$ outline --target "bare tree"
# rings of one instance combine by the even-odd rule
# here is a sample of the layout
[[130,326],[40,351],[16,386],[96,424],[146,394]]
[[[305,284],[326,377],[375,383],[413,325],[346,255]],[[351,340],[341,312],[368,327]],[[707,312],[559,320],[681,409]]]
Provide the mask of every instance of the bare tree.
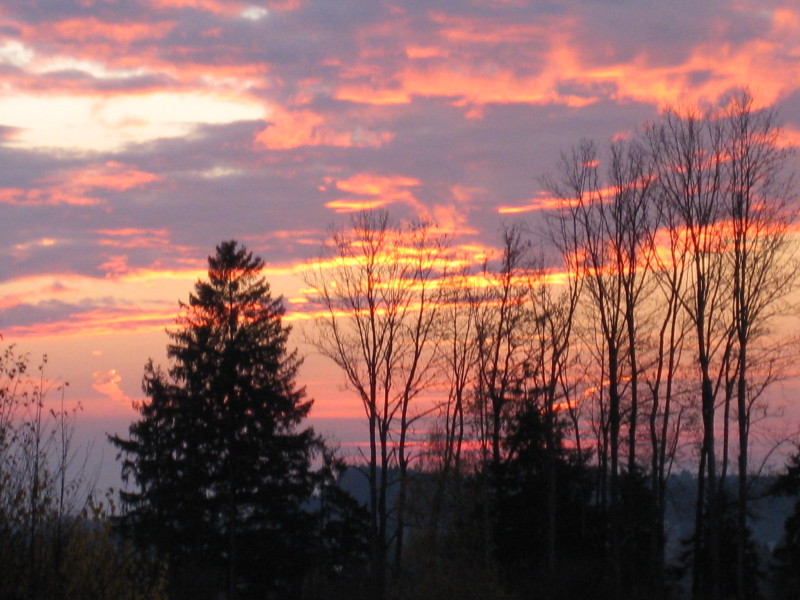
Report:
[[654,250],[650,242],[652,238],[650,234],[655,225],[653,214],[651,193],[652,183],[650,156],[637,141],[612,143],[610,150],[610,162],[608,173],[610,186],[608,203],[611,209],[610,219],[605,224],[623,294],[624,317],[629,383],[628,454],[627,469],[630,474],[636,469],[636,453],[639,404],[639,378],[641,367],[637,352],[640,347],[642,334],[640,323],[644,297],[652,291],[652,278],[646,276],[652,264],[651,256]]
[[444,371],[447,382],[447,396],[441,408],[444,422],[444,452],[442,469],[445,476],[452,469],[459,473],[461,463],[463,444],[465,438],[466,408],[468,397],[474,387],[476,374],[475,367],[478,356],[476,340],[476,318],[478,296],[471,283],[471,266],[465,263],[460,270],[449,277],[444,291],[440,313],[440,360],[444,367]]
[[442,245],[429,226],[416,224],[406,227],[392,227],[387,212],[364,212],[353,216],[350,229],[333,231],[331,238],[331,255],[313,263],[304,278],[311,289],[311,299],[322,311],[312,330],[307,332],[308,341],[343,370],[348,385],[361,398],[369,428],[368,478],[370,489],[372,564],[378,594],[383,594],[386,578],[385,572],[390,541],[388,496],[390,468],[397,466],[401,476],[395,536],[395,565],[399,566],[402,553],[406,475],[409,462],[408,448],[410,431],[415,415],[411,410],[411,403],[427,386],[433,376],[433,328],[438,302],[439,286],[435,285]]
[[[619,539],[620,439],[623,414],[628,413],[628,472],[635,470],[638,414],[638,377],[640,369],[637,358],[639,305],[647,279],[642,274],[649,264],[645,254],[648,250],[650,169],[644,149],[634,142],[611,144],[606,182],[601,178],[599,154],[593,142],[584,141],[569,154],[562,156],[560,181],[545,183],[568,210],[575,231],[564,240],[565,256],[580,255],[582,259],[576,266],[578,276],[583,279],[585,306],[589,320],[597,323],[596,336],[589,340],[589,346],[594,348],[600,375],[597,386],[600,403],[600,428],[605,440],[605,417],[604,394],[608,395],[607,417],[610,478],[609,493],[611,508],[611,547],[614,588],[619,592],[621,583],[621,563]],[[627,389],[629,401],[627,407],[622,404]],[[562,225],[561,231],[570,231]]]
[[[527,364],[528,394],[541,398],[545,437],[545,470],[547,519],[546,542],[547,572],[551,582],[546,589],[551,589],[557,566],[557,528],[558,510],[557,495],[558,487],[556,463],[559,443],[557,437],[561,416],[574,408],[571,401],[568,369],[571,365],[572,335],[574,320],[582,282],[573,272],[562,273],[559,282],[554,282],[554,271],[542,267],[531,274],[528,280],[529,307],[530,313],[526,327],[527,331],[525,349]],[[576,432],[580,461],[580,433]]]
[[715,434],[716,403],[719,389],[729,368],[732,329],[726,317],[730,292],[724,253],[725,242],[722,229],[725,217],[724,186],[725,154],[723,128],[709,115],[700,115],[695,112],[668,110],[658,124],[649,128],[646,134],[654,157],[660,201],[668,204],[676,217],[673,225],[680,234],[678,240],[690,263],[690,272],[680,303],[692,325],[697,358],[703,433],[698,484],[693,580],[693,595],[697,598],[701,593],[701,550],[705,545],[710,556],[710,568],[706,585],[712,599],[720,598],[719,507]]
[[0,351],[0,578],[3,597],[23,598],[163,598],[163,567],[152,558],[141,555],[112,534],[110,516],[105,506],[93,499],[97,473],[86,468],[91,447],[81,447],[74,443],[73,434],[79,409],[70,409],[65,402],[66,383],[55,383],[46,376],[46,356],[35,369],[26,355],[18,353],[13,345]]
[[477,387],[477,367],[479,356],[477,340],[477,320],[484,291],[476,286],[484,280],[476,273],[472,257],[463,255],[455,259],[455,267],[442,280],[441,304],[437,320],[438,354],[437,360],[447,394],[438,406],[442,441],[441,471],[445,479],[452,471],[457,477],[461,471],[464,454],[464,444],[468,436],[469,402]]
[[772,109],[756,109],[751,95],[745,91],[734,96],[720,117],[725,124],[726,186],[730,224],[730,256],[733,274],[733,323],[736,341],[735,397],[738,429],[737,578],[737,595],[741,600],[745,599],[745,558],[747,498],[748,451],[752,404],[756,395],[754,390],[762,386],[750,379],[755,357],[750,354],[751,345],[768,334],[768,324],[795,283],[797,271],[787,233],[793,218],[791,178],[786,169],[789,153],[779,145],[780,130],[775,113]]
[[421,414],[414,415],[410,411],[411,402],[423,391],[431,387],[437,377],[434,366],[440,339],[437,334],[436,327],[444,289],[440,284],[441,270],[448,270],[442,263],[445,251],[445,240],[432,234],[428,225],[416,224],[403,234],[403,250],[410,254],[407,260],[410,268],[407,277],[413,297],[407,311],[407,318],[402,319],[401,344],[394,370],[400,381],[400,391],[399,440],[397,445],[399,476],[399,484],[396,516],[397,522],[395,538],[395,578],[400,576],[404,543],[406,503],[408,484],[408,470],[412,456],[409,451],[408,442],[413,423]]
[[646,348],[647,354],[644,363],[643,376],[650,398],[649,424],[651,483],[655,505],[652,547],[657,578],[663,580],[665,536],[666,491],[670,468],[677,449],[685,406],[680,401],[680,381],[684,344],[688,331],[688,322],[680,303],[688,273],[686,248],[682,241],[682,231],[677,225],[677,215],[669,203],[654,202],[655,214],[653,226],[648,231],[650,250],[648,254],[650,264],[648,272],[655,283],[653,298],[648,304],[651,309],[650,326],[653,330]]
[[496,469],[501,464],[503,457],[501,443],[505,429],[515,398],[519,398],[525,367],[522,349],[522,327],[526,318],[525,260],[528,247],[524,241],[520,227],[511,227],[503,230],[501,252],[497,269],[493,270],[486,263],[482,273],[484,294],[476,304],[476,341],[478,352],[477,365],[478,381],[475,400],[478,435],[484,462]]

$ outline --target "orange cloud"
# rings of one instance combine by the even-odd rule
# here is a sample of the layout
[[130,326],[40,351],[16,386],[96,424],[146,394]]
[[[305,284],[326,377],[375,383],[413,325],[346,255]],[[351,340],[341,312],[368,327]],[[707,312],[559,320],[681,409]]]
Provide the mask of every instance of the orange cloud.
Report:
[[[576,198],[561,198],[549,196],[541,192],[537,197],[530,199],[526,205],[518,206],[501,206],[497,208],[499,214],[516,214],[540,210],[555,210],[566,207],[579,205],[580,199]],[[594,190],[586,190],[584,198],[590,198],[594,201],[600,201],[604,203],[612,202],[619,190],[614,187],[607,187]],[[594,161],[586,166],[596,167],[600,161]],[[639,187],[643,186],[646,182],[639,182],[631,186]]]
[[530,199],[526,205],[518,206],[501,206],[496,210],[500,214],[517,214],[540,210],[555,210],[564,206],[570,205],[572,201],[544,195],[541,195]]
[[141,269],[135,269],[127,270],[121,280],[128,282],[141,282],[145,283],[158,280],[173,279],[194,281],[207,277],[207,270],[201,269],[187,269],[183,270],[177,269],[151,269],[143,268]]
[[417,186],[421,183],[417,179],[400,176],[391,176],[387,177],[368,174],[360,174],[345,180],[340,180],[336,182],[336,187],[341,190],[355,194],[372,195],[385,195],[393,193],[398,188],[413,186]]
[[101,204],[101,199],[85,195],[82,190],[71,190],[67,188],[35,189],[28,190],[16,188],[5,188],[0,190],[0,204],[19,205],[43,205],[52,206],[61,205],[84,206]]
[[115,191],[124,191],[160,180],[156,175],[130,168],[116,162],[108,162],[101,165],[95,165],[74,171],[62,172],[39,181],[40,187],[35,189],[6,188],[0,189],[0,204],[23,205],[61,205],[86,206],[102,204],[102,200],[91,193],[92,189],[109,189]]
[[[96,234],[106,237],[98,242],[101,246],[130,249],[137,248],[163,248],[170,245],[169,232],[165,229],[144,229],[129,228],[116,230],[106,229],[95,230]],[[120,275],[128,272],[125,257],[111,256],[107,262],[100,266],[100,269],[105,270],[110,274]]]
[[409,103],[413,96],[452,98],[457,105],[470,107],[470,117],[481,118],[482,112],[469,104],[488,104],[528,103],[533,104],[558,103],[577,108],[586,106],[596,101],[596,97],[585,97],[561,92],[557,89],[562,80],[562,72],[559,65],[544,59],[544,71],[536,75],[521,76],[512,70],[494,67],[483,69],[478,65],[466,63],[451,63],[409,67],[398,76],[400,83],[386,88],[376,87],[374,83],[344,83],[336,92],[336,99],[375,105]]
[[383,176],[367,173],[362,173],[343,180],[335,181],[335,187],[339,190],[348,193],[348,197],[328,202],[326,206],[340,212],[353,212],[368,209],[372,209],[394,203],[404,203],[419,209],[419,205],[410,188],[420,185],[420,180],[401,176]]
[[84,337],[125,333],[137,333],[149,331],[162,331],[175,320],[175,311],[147,311],[133,308],[129,309],[104,310],[99,309],[71,315],[67,320],[43,323],[26,326],[14,326],[6,327],[4,332],[11,338],[77,337]]
[[161,237],[166,235],[166,229],[160,229],[156,230],[152,229],[124,228],[119,229],[106,229],[94,230],[98,233],[113,237],[123,237],[147,234],[152,234]]
[[325,206],[341,213],[352,212],[357,212],[367,210],[373,210],[387,205],[391,203],[392,200],[375,198],[376,199],[362,200],[343,200],[343,199],[331,201],[326,203]]
[[[511,24],[459,17],[434,14],[431,19],[440,25],[439,33],[425,46],[411,44],[406,50],[407,64],[393,75],[370,75],[367,69],[354,68],[345,72],[345,79],[335,94],[338,99],[373,105],[410,103],[414,96],[450,98],[454,104],[466,107],[471,118],[482,118],[480,105],[494,103],[556,104],[578,108],[594,103],[602,97],[618,101],[642,101],[660,105],[711,102],[745,83],[757,91],[760,99],[767,105],[796,89],[800,74],[800,63],[793,58],[797,37],[800,33],[800,14],[796,10],[778,9],[770,15],[771,29],[759,38],[737,44],[723,43],[711,30],[706,41],[693,47],[682,61],[669,64],[653,59],[646,50],[627,62],[602,62],[596,51],[583,40],[580,21],[574,18],[549,18],[540,25]],[[494,48],[518,48],[519,60],[526,63],[526,69],[511,68],[490,58],[485,48],[490,45]],[[365,49],[361,59],[368,60],[368,54]]]
[[778,145],[782,148],[787,148],[800,147],[800,129],[793,126],[787,125],[781,128],[781,134],[777,141]]
[[163,331],[165,327],[175,322],[175,311],[148,311],[140,309],[133,308],[129,309],[105,310],[98,309],[75,315],[64,321],[48,323],[42,323],[28,327],[11,327],[6,329],[11,337],[25,337],[78,336],[82,337],[100,335],[109,335],[119,333],[138,333],[146,331]]
[[432,13],[430,17],[432,21],[441,25],[439,32],[440,37],[450,43],[485,44],[512,43],[530,43],[539,40],[548,33],[549,24],[538,25],[511,23],[504,23],[496,20],[474,19],[453,16],[442,13]]
[[779,35],[795,35],[800,29],[800,12],[786,8],[775,8],[772,15],[773,29],[773,33]]
[[334,131],[327,127],[322,116],[309,110],[291,111],[275,108],[271,119],[273,123],[269,125],[256,136],[256,144],[271,149],[289,149],[311,145],[326,145],[347,147],[351,145],[349,136]]
[[25,303],[27,300],[27,298],[20,294],[13,294],[0,297],[0,311],[3,311]]
[[[438,37],[430,44],[421,48],[412,44],[405,50],[411,61],[392,78],[367,77],[351,71],[348,79],[337,89],[336,98],[368,104],[409,103],[414,96],[451,98],[455,104],[467,107],[470,118],[482,118],[482,112],[475,104],[500,103],[559,103],[574,107],[581,107],[593,103],[597,98],[563,92],[559,88],[570,74],[579,70],[579,62],[575,46],[568,36],[575,20],[551,19],[541,25],[527,25],[492,22],[490,27],[482,20],[434,14],[431,19],[440,25]],[[509,43],[526,46],[527,61],[537,69],[520,72],[486,58],[486,44],[501,46]]]
[[98,269],[106,273],[106,277],[111,278],[117,278],[125,275],[128,271],[127,256],[123,255],[112,255],[104,262],[98,266]]
[[419,59],[442,58],[447,57],[448,53],[447,49],[434,46],[417,46],[413,45],[406,48],[406,55],[412,59]]
[[[183,63],[179,65],[157,62],[151,66],[167,74],[176,81],[188,85],[196,85],[202,88],[213,88],[228,89],[236,94],[247,95],[248,89],[254,81],[260,81],[268,71],[268,64],[264,63],[248,64],[227,64]],[[235,101],[235,95],[229,99]]]
[[377,132],[358,127],[351,131],[345,131],[333,128],[323,116],[310,110],[286,110],[277,106],[272,109],[271,123],[257,135],[255,141],[256,145],[270,149],[292,149],[305,146],[369,147],[381,146],[392,141],[394,134],[387,132]]

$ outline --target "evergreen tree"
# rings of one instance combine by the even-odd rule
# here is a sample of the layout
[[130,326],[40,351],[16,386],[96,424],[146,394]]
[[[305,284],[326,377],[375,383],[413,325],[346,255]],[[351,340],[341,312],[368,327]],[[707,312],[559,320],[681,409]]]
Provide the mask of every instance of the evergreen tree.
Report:
[[784,536],[780,543],[773,552],[772,573],[777,598],[796,598],[797,591],[800,587],[800,447],[797,452],[788,459],[785,472],[780,475],[769,491],[774,495],[787,496],[796,498],[793,514],[788,516],[784,524]]
[[[509,589],[521,597],[564,598],[577,598],[590,588],[594,598],[608,598],[607,565],[603,558],[608,545],[604,533],[608,525],[608,515],[592,503],[592,474],[585,464],[585,457],[566,447],[564,435],[566,424],[556,413],[553,419],[546,419],[539,397],[533,395],[523,399],[509,423],[504,452],[506,458],[495,472],[484,472],[481,476],[491,474],[494,487],[492,495],[495,557]],[[547,572],[547,549],[541,541],[546,539],[549,518],[546,495],[549,460],[554,460],[553,469],[557,483],[556,492],[557,518],[555,532],[558,540],[555,571],[550,576]],[[548,452],[548,439],[553,442]]]
[[133,478],[138,490],[121,493],[126,510],[122,523],[136,538],[169,557],[173,588],[188,597],[215,596],[224,587],[229,598],[261,596],[271,591],[289,597],[307,566],[304,558],[316,521],[306,506],[321,478],[311,467],[311,458],[323,448],[313,429],[299,427],[312,405],[295,381],[300,359],[286,348],[290,328],[282,324],[283,300],[271,298],[269,285],[261,274],[263,261],[232,240],[219,245],[209,260],[208,281],[198,281],[187,305],[182,302],[176,330],[169,333],[172,343],[167,347],[171,365],[167,373],[149,363],[145,370],[143,386],[148,398],[138,406],[140,419],[130,426],[130,438],[110,437],[124,456],[123,478]]

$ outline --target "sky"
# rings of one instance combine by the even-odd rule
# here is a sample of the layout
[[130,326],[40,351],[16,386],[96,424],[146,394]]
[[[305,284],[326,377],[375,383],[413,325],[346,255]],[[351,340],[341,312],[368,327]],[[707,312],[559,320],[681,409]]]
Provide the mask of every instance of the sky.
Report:
[[[285,0],[253,3],[218,0],[2,0],[0,14],[0,334],[34,362],[47,355],[46,375],[52,386],[68,381],[67,403],[81,404],[80,433],[102,465],[101,483],[114,482],[114,452],[104,441],[104,432],[124,432],[135,415],[130,402],[140,398],[143,366],[149,358],[165,363],[166,332],[219,241],[235,238],[264,258],[274,294],[285,296],[289,321],[303,309],[300,276],[307,261],[318,255],[331,227],[344,227],[352,210],[383,207],[399,218],[429,218],[458,243],[491,248],[503,224],[538,222],[544,197],[538,179],[554,170],[560,154],[586,138],[602,142],[631,134],[667,106],[708,105],[747,85],[760,105],[775,107],[784,125],[782,143],[793,147],[800,139],[800,3],[750,0],[696,2],[457,0]],[[346,446],[365,437],[359,402],[341,386],[342,376],[294,336],[307,358],[300,377],[315,400],[314,425]]]

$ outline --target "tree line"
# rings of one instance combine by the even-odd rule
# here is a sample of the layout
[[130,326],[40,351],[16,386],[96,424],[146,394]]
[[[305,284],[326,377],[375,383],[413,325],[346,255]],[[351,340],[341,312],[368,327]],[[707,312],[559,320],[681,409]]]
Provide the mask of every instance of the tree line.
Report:
[[[770,581],[748,529],[757,466],[750,451],[758,424],[775,410],[764,391],[785,373],[793,341],[777,331],[798,277],[791,231],[796,208],[792,175],[776,114],[741,92],[709,111],[666,109],[658,120],[604,147],[585,140],[563,155],[554,173],[540,180],[548,194],[538,227],[506,226],[497,252],[457,245],[429,222],[398,223],[380,209],[354,214],[348,227],[332,231],[321,256],[303,268],[309,312],[302,336],[340,369],[345,385],[361,400],[369,444],[357,466],[368,484],[364,505],[342,489],[341,480],[349,465],[304,421],[312,406],[297,378],[302,359],[290,347],[284,307],[262,275],[264,261],[233,240],[219,244],[169,334],[167,369],[148,362],[143,377],[144,399],[127,436],[112,435],[126,482],[118,512],[102,506],[67,475],[69,414],[43,412],[44,385],[22,376],[28,365],[10,350],[0,368],[3,375],[0,449],[8,456],[0,473],[0,550],[24,548],[14,587],[2,582],[3,598],[79,598],[67,576],[79,554],[90,572],[113,573],[105,592],[79,592],[87,597],[174,598],[575,598],[753,598],[792,593],[799,561],[798,512],[787,521],[786,536],[774,554]],[[694,532],[687,540],[669,540],[666,522],[670,475],[675,465],[695,465]],[[769,492],[794,495],[799,493],[796,456]]]
[[[796,209],[789,151],[782,145],[777,117],[771,109],[756,109],[746,91],[707,111],[669,109],[634,135],[601,148],[587,140],[562,156],[558,170],[541,181],[550,195],[546,226],[531,234],[516,226],[504,229],[500,254],[478,266],[426,223],[395,226],[385,211],[356,214],[349,228],[333,233],[326,255],[306,272],[310,298],[319,312],[306,338],[341,368],[348,385],[362,401],[370,435],[369,455],[371,566],[379,592],[402,575],[408,525],[409,463],[437,449],[436,471],[484,483],[470,494],[486,503],[484,546],[499,556],[504,504],[521,492],[520,461],[534,460],[537,489],[525,500],[542,511],[528,544],[541,545],[541,557],[525,567],[536,574],[534,586],[545,596],[557,597],[565,578],[564,519],[572,520],[561,493],[585,494],[583,511],[605,524],[595,541],[598,555],[607,554],[600,580],[608,598],[666,592],[670,578],[665,552],[667,483],[676,458],[696,461],[697,481],[694,533],[684,559],[692,598],[752,598],[759,591],[748,528],[751,428],[771,411],[764,392],[782,373],[792,354],[774,326],[787,309],[798,271],[790,231]],[[421,447],[414,433],[429,405],[420,400],[433,388],[440,393],[436,434]],[[589,482],[580,491],[561,471],[577,466]],[[438,490],[432,501],[433,522],[440,517],[444,491]],[[397,484],[396,502],[387,504],[387,488]]]

